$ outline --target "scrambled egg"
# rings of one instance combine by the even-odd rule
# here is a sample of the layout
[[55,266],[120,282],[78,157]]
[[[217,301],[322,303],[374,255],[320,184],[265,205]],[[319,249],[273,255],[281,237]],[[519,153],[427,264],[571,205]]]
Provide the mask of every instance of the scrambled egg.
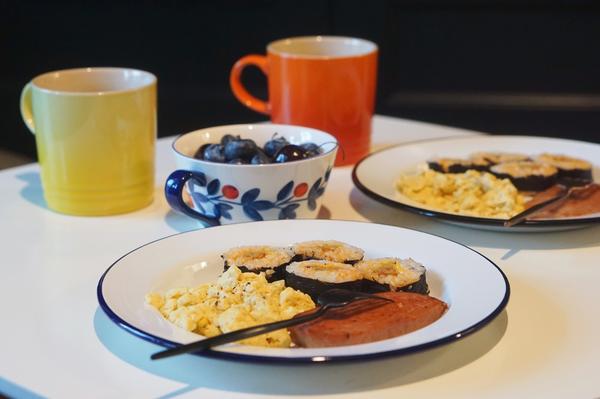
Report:
[[[268,283],[263,273],[242,273],[237,267],[233,266],[223,273],[215,283],[207,283],[194,288],[185,288],[171,289],[164,295],[152,293],[146,295],[146,302],[158,310],[167,319],[182,328],[208,337],[259,324],[287,319],[316,306],[309,296],[301,292],[285,286],[283,280]],[[240,341],[240,343],[248,345],[276,347],[290,347],[291,341],[288,330],[283,329]]]
[[525,199],[508,179],[499,179],[489,173],[470,170],[464,173],[453,174],[449,173],[441,173],[431,170],[426,170],[414,175],[402,175],[396,183],[396,187],[403,195],[432,209],[471,216],[495,218],[508,218],[524,210]]

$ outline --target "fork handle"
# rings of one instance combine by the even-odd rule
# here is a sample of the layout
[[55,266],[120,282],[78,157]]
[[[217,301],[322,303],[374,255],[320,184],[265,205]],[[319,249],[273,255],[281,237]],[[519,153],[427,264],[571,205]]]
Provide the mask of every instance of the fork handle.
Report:
[[522,222],[529,217],[535,214],[544,210],[553,205],[555,205],[562,201],[565,201],[571,193],[571,190],[567,190],[554,197],[533,206],[514,216],[504,222],[504,227],[511,227]]
[[313,313],[280,321],[258,325],[234,331],[176,347],[152,354],[150,359],[156,360],[181,354],[199,351],[215,346],[221,345],[252,337],[273,331],[307,322],[316,319],[325,313],[330,307],[326,305],[319,308]]
[[381,296],[374,294],[367,293],[361,292],[354,292],[355,298],[366,299],[376,299],[394,303],[394,300],[392,299]]

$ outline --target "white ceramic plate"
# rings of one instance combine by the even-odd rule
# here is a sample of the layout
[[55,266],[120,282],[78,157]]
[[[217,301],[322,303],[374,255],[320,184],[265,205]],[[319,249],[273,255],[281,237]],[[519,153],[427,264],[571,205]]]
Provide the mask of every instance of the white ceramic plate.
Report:
[[507,279],[498,267],[478,252],[462,245],[427,233],[391,226],[359,222],[322,220],[283,220],[221,226],[174,235],[147,244],[123,256],[106,271],[99,282],[97,292],[100,306],[115,323],[141,338],[168,347],[195,341],[202,337],[179,328],[163,319],[158,312],[144,303],[144,295],[149,292],[161,292],[173,287],[190,286],[214,281],[222,271],[223,265],[219,255],[231,247],[258,244],[286,246],[299,241],[322,239],[335,239],[360,247],[366,251],[365,258],[389,256],[411,257],[425,265],[432,296],[442,299],[449,305],[449,310],[439,320],[424,328],[396,338],[366,344],[328,348],[292,348],[286,349],[254,347],[237,344],[229,344],[201,353],[205,356],[251,361],[318,362],[352,360],[404,354],[452,342],[484,326],[500,313],[508,301],[509,287]]
[[[395,187],[395,182],[402,173],[413,173],[428,160],[437,157],[464,158],[475,152],[481,151],[492,152],[511,152],[535,155],[543,152],[563,154],[584,159],[593,163],[600,161],[600,145],[578,141],[551,138],[520,136],[477,136],[437,139],[409,143],[385,149],[367,156],[356,165],[352,174],[353,181],[359,190],[379,202],[430,217],[445,222],[482,229],[516,232],[552,231],[579,228],[600,222],[600,213],[571,218],[529,220],[516,226],[508,228],[503,226],[504,219],[483,218],[447,213],[427,207],[400,194]],[[594,180],[600,179],[600,170],[596,164],[593,170]]]

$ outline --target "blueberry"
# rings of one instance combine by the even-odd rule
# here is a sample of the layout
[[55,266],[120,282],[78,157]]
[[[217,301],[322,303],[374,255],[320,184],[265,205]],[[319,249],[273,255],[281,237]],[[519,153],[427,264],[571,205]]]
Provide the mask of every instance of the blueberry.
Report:
[[280,138],[275,138],[270,140],[265,143],[264,148],[264,152],[270,157],[274,157],[275,153],[281,149],[283,147],[289,144],[289,142],[283,137],[278,137]]
[[321,154],[321,148],[316,144],[311,142],[301,143],[300,145],[308,154],[309,157],[315,156]]
[[263,150],[259,149],[258,148],[256,153],[252,158],[250,162],[252,164],[267,164],[272,162],[270,157],[265,154]]
[[240,158],[246,161],[250,161],[256,153],[258,147],[254,141],[250,139],[239,139],[241,140],[230,141],[225,145],[225,149],[224,151],[225,157],[228,161],[233,159]]
[[204,153],[204,160],[221,163],[225,162],[224,147],[220,144],[210,144],[205,148]]
[[196,159],[203,160],[204,158],[204,152],[206,148],[210,145],[210,143],[206,143],[206,144],[201,145],[196,152],[193,157]]
[[233,141],[237,141],[241,140],[240,136],[234,136],[229,134],[225,134],[221,139],[220,143],[224,146],[226,146],[228,142]]
[[300,160],[307,158],[308,156],[307,152],[301,147],[293,144],[288,144],[280,149],[275,155],[274,160],[275,163],[282,163]]
[[240,158],[235,158],[237,159],[233,159],[227,162],[229,164],[234,164],[239,165],[246,164],[248,163],[244,160]]

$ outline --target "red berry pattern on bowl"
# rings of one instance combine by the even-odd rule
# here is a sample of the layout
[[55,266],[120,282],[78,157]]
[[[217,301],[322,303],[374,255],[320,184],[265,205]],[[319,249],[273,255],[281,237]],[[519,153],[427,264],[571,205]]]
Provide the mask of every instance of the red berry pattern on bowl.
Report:
[[239,193],[237,188],[231,185],[224,185],[221,189],[221,182],[217,179],[207,181],[205,174],[198,172],[194,172],[194,178],[189,180],[190,191],[196,205],[200,211],[215,218],[232,219],[229,211],[236,207],[242,207],[244,214],[255,222],[264,220],[261,212],[274,209],[279,209],[278,219],[295,219],[297,209],[305,203],[310,210],[316,210],[316,199],[323,195],[331,172],[330,167],[323,177],[319,178],[310,186],[305,182],[296,183],[291,180],[279,190],[275,201],[260,199],[261,192],[259,188],[253,188],[244,192],[238,201]]

